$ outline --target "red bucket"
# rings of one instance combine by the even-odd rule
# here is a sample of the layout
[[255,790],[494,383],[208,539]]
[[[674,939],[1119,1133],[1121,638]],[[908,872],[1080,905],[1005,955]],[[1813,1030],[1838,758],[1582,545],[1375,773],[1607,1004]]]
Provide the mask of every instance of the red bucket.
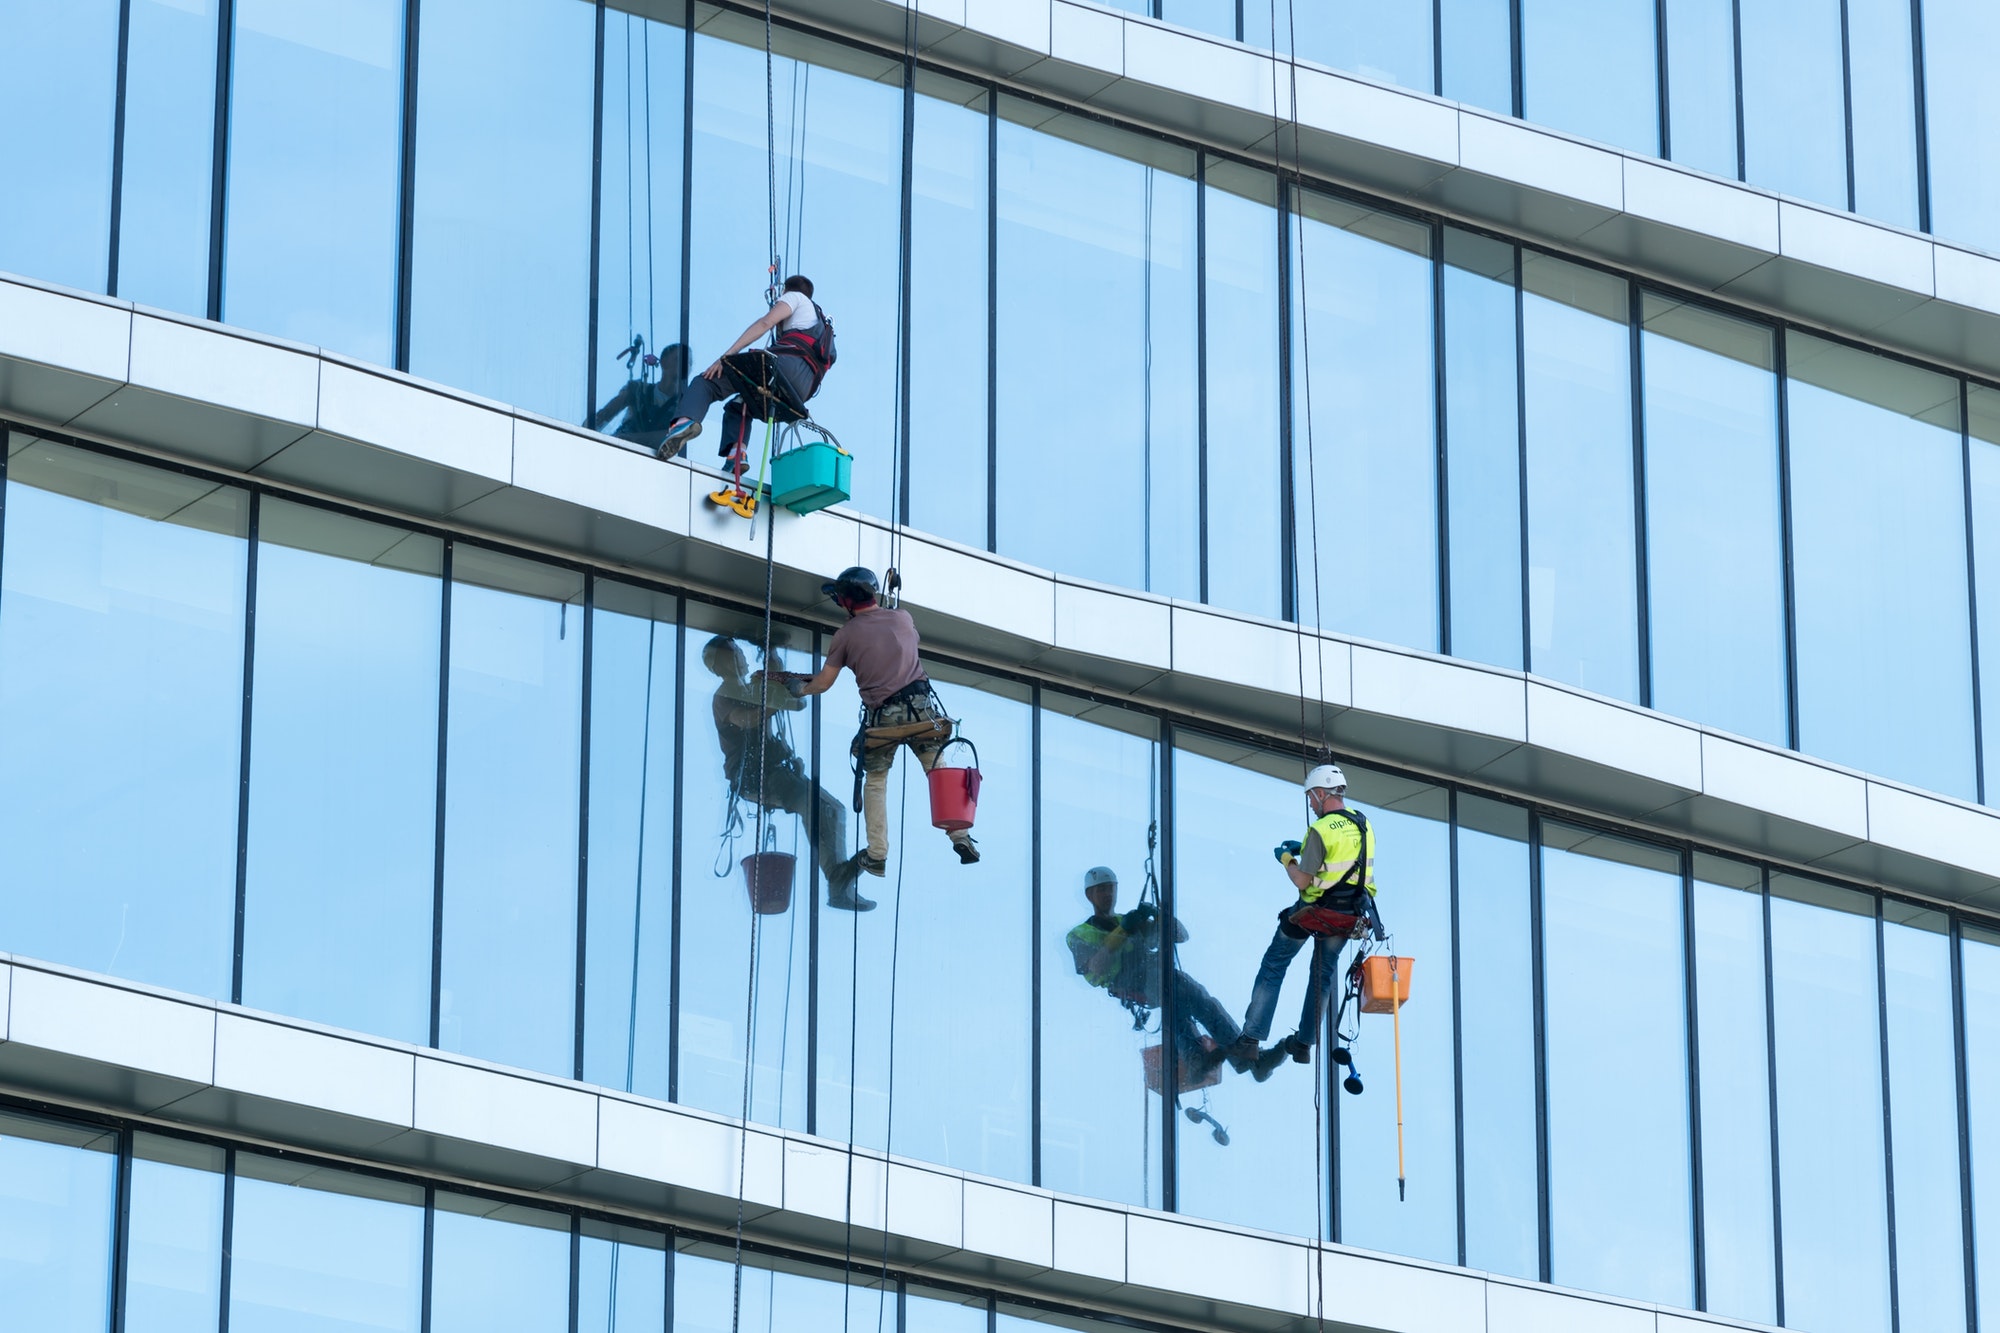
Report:
[[979,769],[976,747],[969,741],[960,738],[947,744],[946,749],[955,744],[963,744],[973,751],[972,767],[947,767],[940,764],[929,771],[928,776],[933,826],[949,832],[969,830],[974,824],[982,776]]
[[771,915],[784,913],[790,905],[797,858],[788,852],[764,851],[744,857],[741,861],[752,909],[755,914]]

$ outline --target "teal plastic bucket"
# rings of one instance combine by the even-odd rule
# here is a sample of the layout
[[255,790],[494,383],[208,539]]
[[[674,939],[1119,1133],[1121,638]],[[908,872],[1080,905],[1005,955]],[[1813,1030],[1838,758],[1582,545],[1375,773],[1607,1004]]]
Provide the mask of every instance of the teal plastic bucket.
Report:
[[849,499],[851,494],[852,457],[834,446],[821,441],[815,441],[783,452],[773,460],[770,488],[774,501],[794,513],[805,514]]

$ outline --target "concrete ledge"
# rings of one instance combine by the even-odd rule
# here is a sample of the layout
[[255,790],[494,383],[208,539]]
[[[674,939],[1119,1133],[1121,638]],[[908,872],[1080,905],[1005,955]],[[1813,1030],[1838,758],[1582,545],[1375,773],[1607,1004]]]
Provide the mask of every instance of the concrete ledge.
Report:
[[[898,1269],[1197,1328],[1255,1333],[1297,1326],[1324,1292],[1328,1314],[1353,1333],[1457,1333],[1654,1328],[1656,1316],[1689,1333],[1738,1325],[1449,1268],[989,1180],[808,1136],[755,1126],[567,1081],[543,1078],[15,958],[1,964],[0,1090],[115,1114],[151,1116],[250,1142],[483,1183],[531,1199],[580,1204],[726,1235],[735,1228],[739,1177],[746,1240],[827,1257],[885,1252]],[[260,1119],[247,1129],[236,1114],[244,1094],[257,1098]],[[154,1100],[169,1082],[183,1090],[169,1105]]]

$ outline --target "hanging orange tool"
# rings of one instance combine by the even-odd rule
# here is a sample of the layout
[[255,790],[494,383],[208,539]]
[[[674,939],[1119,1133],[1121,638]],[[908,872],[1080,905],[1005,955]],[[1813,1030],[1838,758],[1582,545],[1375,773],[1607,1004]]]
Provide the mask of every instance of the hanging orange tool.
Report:
[[1361,1011],[1365,1013],[1389,1013],[1392,1017],[1395,1067],[1399,1202],[1404,1201],[1406,1192],[1406,1176],[1404,1156],[1404,1119],[1401,1080],[1400,1037],[1400,1005],[1408,999],[1415,958],[1390,955],[1373,955],[1364,959],[1362,969],[1363,988]]

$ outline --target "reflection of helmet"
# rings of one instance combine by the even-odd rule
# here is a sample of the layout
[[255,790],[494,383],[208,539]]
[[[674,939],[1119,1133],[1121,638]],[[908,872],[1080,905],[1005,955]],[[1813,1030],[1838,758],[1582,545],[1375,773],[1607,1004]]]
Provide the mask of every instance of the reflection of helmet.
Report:
[[1106,866],[1098,866],[1087,871],[1084,877],[1084,886],[1086,890],[1105,884],[1116,886],[1118,882],[1118,878],[1112,869]]
[[838,599],[844,598],[863,601],[874,600],[879,596],[880,584],[873,570],[855,565],[844,570],[832,580],[822,584],[822,592]]
[[747,658],[738,640],[726,635],[716,635],[704,645],[702,656],[703,663],[710,671],[718,675],[725,675],[733,664],[738,675],[748,671]]
[[1308,792],[1319,789],[1323,789],[1337,792],[1344,791],[1347,785],[1347,778],[1338,766],[1329,763],[1317,766],[1308,773],[1303,784],[1304,790]]

